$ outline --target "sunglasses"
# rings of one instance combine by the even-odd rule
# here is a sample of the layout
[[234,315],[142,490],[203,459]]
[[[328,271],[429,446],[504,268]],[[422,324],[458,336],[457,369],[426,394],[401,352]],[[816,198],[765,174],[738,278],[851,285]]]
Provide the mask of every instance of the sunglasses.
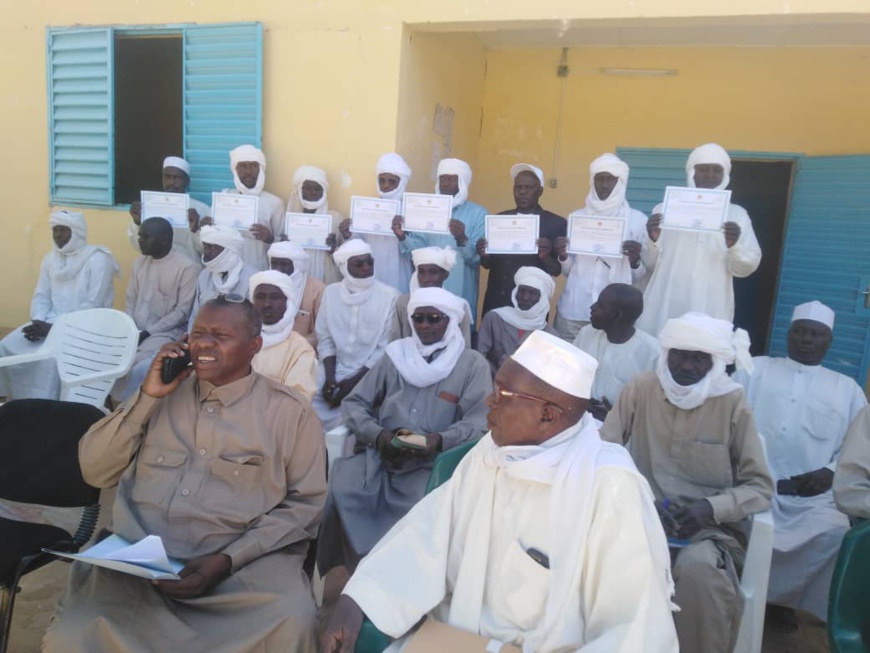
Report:
[[554,406],[558,410],[563,413],[565,412],[560,406],[546,399],[525,394],[504,390],[494,384],[493,391],[494,395],[498,398],[497,403],[503,398],[509,398],[524,399]]
[[411,320],[416,324],[422,324],[425,322],[431,325],[438,324],[443,320],[449,319],[447,316],[439,313],[422,314],[418,313],[411,314]]

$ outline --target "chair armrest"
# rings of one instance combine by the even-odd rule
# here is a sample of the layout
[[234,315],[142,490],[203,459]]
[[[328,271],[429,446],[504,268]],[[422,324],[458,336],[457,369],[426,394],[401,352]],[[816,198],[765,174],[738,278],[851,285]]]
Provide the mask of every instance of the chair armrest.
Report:
[[346,440],[347,440],[351,433],[349,428],[346,425],[342,424],[325,433],[325,442],[327,451],[328,461],[327,476],[331,477],[332,468],[335,460],[342,457]]
[[0,367],[3,367],[20,364],[24,364],[41,360],[52,358],[53,354],[52,348],[46,341],[38,350],[29,353],[0,357]]

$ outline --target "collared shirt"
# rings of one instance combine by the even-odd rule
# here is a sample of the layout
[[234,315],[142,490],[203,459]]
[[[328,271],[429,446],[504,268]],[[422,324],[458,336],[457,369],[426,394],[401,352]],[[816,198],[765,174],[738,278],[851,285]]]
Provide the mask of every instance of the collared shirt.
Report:
[[148,535],[161,535],[168,554],[183,560],[221,552],[231,556],[234,571],[268,553],[290,546],[299,554],[316,535],[326,495],[325,456],[321,425],[310,405],[292,391],[254,372],[243,378],[219,387],[191,376],[166,398],[156,400],[140,391],[111,414],[93,426],[80,442],[79,453],[84,479],[98,488],[119,485],[113,513],[115,533],[135,542]]

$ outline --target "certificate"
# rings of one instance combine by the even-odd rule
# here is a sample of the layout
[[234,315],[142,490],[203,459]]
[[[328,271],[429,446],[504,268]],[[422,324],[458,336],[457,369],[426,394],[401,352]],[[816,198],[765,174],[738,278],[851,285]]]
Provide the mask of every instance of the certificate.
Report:
[[403,229],[408,231],[415,232],[449,234],[449,224],[452,217],[452,211],[453,197],[449,195],[414,193],[404,193],[404,201],[403,216],[404,220]]
[[287,212],[285,222],[285,232],[289,240],[306,249],[328,250],[330,246],[326,245],[326,239],[330,235],[332,226],[332,217],[327,214],[312,214]]
[[486,254],[537,254],[538,250],[537,243],[539,232],[539,215],[486,215],[485,220],[485,236],[487,243]]
[[142,221],[154,217],[161,217],[167,220],[176,228],[189,228],[188,216],[189,196],[184,193],[177,193],[142,191],[141,196],[142,209],[141,214]]
[[352,196],[350,216],[351,222],[351,231],[355,233],[365,233],[395,236],[392,230],[392,220],[400,212],[400,202],[396,200]]
[[569,217],[568,233],[569,243],[567,251],[572,254],[592,255],[602,257],[622,258],[623,253],[623,243],[625,239],[626,220],[622,218],[593,216],[580,213],[572,213]]
[[722,190],[675,187],[668,186],[666,190],[663,209],[662,227],[681,230],[702,231],[720,231],[727,217],[730,205],[731,191]]
[[258,221],[258,197],[256,196],[233,193],[212,193],[212,217],[215,225],[229,227],[241,230],[247,230]]

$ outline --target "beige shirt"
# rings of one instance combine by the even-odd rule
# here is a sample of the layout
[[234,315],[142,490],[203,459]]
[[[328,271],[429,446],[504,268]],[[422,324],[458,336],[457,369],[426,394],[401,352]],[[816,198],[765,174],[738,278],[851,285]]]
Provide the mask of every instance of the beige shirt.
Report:
[[316,355],[314,350],[304,337],[292,330],[287,339],[271,347],[261,350],[254,358],[252,362],[253,369],[264,376],[293,389],[303,395],[310,401],[317,391],[316,374]]
[[865,407],[857,416],[849,428],[842,447],[835,473],[833,484],[834,498],[838,508],[843,512],[853,517],[870,519],[870,407]]
[[309,403],[293,391],[254,372],[241,379],[219,387],[191,376],[166,398],[155,399],[139,391],[114,412],[93,426],[79,444],[79,458],[85,480],[98,488],[119,485],[113,513],[115,533],[134,542],[150,534],[161,536],[168,554],[183,560],[220,552],[230,555],[234,571],[266,554],[291,546],[294,553],[303,553],[317,533],[326,496],[325,455],[321,425]]
[[601,437],[608,441],[626,444],[638,469],[648,480],[657,500],[667,499],[681,503],[707,498],[713,508],[715,522],[720,524],[739,521],[769,507],[774,488],[753,416],[742,390],[707,399],[701,406],[692,410],[683,410],[669,403],[655,373],[647,372],[636,377],[623,388],[616,406],[610,411],[601,430]]
[[303,336],[313,349],[317,347],[317,336],[315,332],[315,321],[320,308],[321,299],[326,285],[317,279],[308,275],[303,293],[300,306],[294,321],[293,331]]

